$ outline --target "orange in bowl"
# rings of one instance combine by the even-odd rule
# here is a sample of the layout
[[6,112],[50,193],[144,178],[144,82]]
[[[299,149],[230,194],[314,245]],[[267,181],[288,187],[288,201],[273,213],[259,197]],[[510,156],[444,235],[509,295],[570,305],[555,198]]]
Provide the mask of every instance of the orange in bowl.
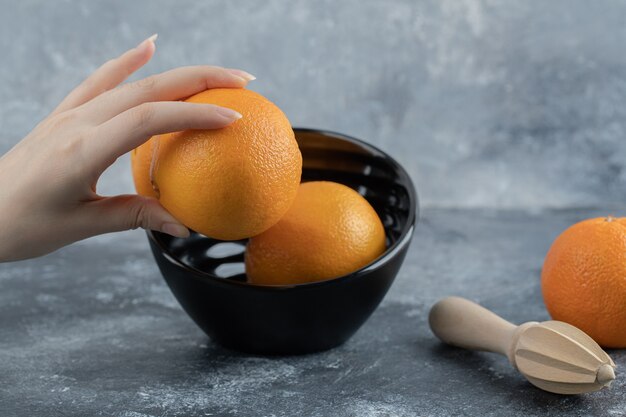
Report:
[[370,263],[385,251],[385,231],[382,223],[375,210],[362,196],[352,189],[342,184],[326,181],[314,181],[301,184],[293,204],[281,220],[266,231],[250,239],[247,246],[245,259],[246,271],[249,282],[254,284],[273,285],[295,284],[325,280],[351,273]]

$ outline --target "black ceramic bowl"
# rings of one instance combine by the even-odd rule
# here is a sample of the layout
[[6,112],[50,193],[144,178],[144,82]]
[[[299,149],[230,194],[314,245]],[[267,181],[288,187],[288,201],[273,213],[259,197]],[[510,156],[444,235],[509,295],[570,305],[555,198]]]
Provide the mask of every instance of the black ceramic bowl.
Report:
[[219,241],[194,233],[188,239],[180,239],[156,232],[148,232],[150,245],[159,267],[172,292],[187,313],[211,339],[228,348],[259,354],[300,354],[324,350],[340,345],[353,335],[377,307],[392,283],[403,261],[415,228],[418,206],[417,196],[409,176],[401,166],[385,153],[361,141],[341,134],[307,129],[294,129],[303,157],[303,181],[328,180],[346,184],[361,193],[375,209],[383,222],[386,231],[387,249],[379,258],[354,273],[326,281],[286,286],[260,286],[246,283],[243,259],[246,241],[228,242]]

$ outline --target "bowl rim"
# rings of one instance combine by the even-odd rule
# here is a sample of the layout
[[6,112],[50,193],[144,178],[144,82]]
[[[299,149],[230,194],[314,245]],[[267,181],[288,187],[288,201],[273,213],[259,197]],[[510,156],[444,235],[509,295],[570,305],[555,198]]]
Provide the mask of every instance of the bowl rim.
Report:
[[396,169],[408,184],[409,204],[409,217],[398,239],[386,249],[384,253],[366,265],[353,272],[337,277],[319,281],[294,284],[270,285],[254,284],[226,279],[193,268],[178,260],[155,236],[152,230],[145,230],[149,240],[160,249],[161,255],[170,263],[181,269],[185,270],[191,277],[205,281],[208,280],[225,285],[230,285],[259,290],[273,291],[302,289],[335,284],[356,279],[380,267],[388,262],[409,243],[419,219],[419,206],[418,195],[413,182],[406,170],[392,157],[387,153],[376,147],[362,140],[340,133],[328,130],[294,127],[294,132],[313,133],[332,138],[346,141],[354,144],[382,157]]

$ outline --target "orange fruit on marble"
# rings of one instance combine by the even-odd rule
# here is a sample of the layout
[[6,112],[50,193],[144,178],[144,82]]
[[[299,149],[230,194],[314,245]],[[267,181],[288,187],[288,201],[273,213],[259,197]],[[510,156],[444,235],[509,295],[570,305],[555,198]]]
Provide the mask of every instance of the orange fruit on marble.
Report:
[[385,251],[385,233],[383,225],[376,212],[365,198],[349,187],[334,182],[316,181],[301,184],[293,204],[279,222],[260,235],[252,237],[248,242],[245,257],[246,272],[249,282],[254,284],[271,285],[296,284],[330,279],[351,273],[370,263]]
[[291,205],[296,195],[301,176],[302,158],[291,126],[287,118],[279,108],[260,94],[249,90],[220,88],[205,91],[188,98],[186,102],[215,104],[238,111],[243,117],[225,128],[213,130],[191,130],[155,136],[132,152],[131,157],[135,186],[139,194],[156,197],[169,212],[186,226],[204,235],[221,240],[236,240],[259,234],[278,222]]
[[542,272],[542,292],[547,309],[553,319],[566,322],[579,328],[590,336],[600,345],[609,348],[626,348],[626,218],[615,218],[610,216],[585,220],[568,228],[553,243],[545,259]]

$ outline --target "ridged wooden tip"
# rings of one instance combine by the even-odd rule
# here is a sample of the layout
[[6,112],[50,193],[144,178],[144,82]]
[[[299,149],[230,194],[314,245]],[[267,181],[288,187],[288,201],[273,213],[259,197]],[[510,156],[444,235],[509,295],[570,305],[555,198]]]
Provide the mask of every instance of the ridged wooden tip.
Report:
[[616,379],[614,370],[615,366],[611,359],[594,340],[579,329],[566,323],[555,321],[547,321],[529,327],[521,333],[514,350],[515,363],[519,371],[532,383],[542,389],[561,394],[578,394],[596,391],[609,387],[612,381]]
[[598,383],[603,385],[610,388],[611,383],[615,380],[616,376],[615,375],[614,369],[611,365],[607,364],[603,364],[598,368],[597,373],[596,379]]

